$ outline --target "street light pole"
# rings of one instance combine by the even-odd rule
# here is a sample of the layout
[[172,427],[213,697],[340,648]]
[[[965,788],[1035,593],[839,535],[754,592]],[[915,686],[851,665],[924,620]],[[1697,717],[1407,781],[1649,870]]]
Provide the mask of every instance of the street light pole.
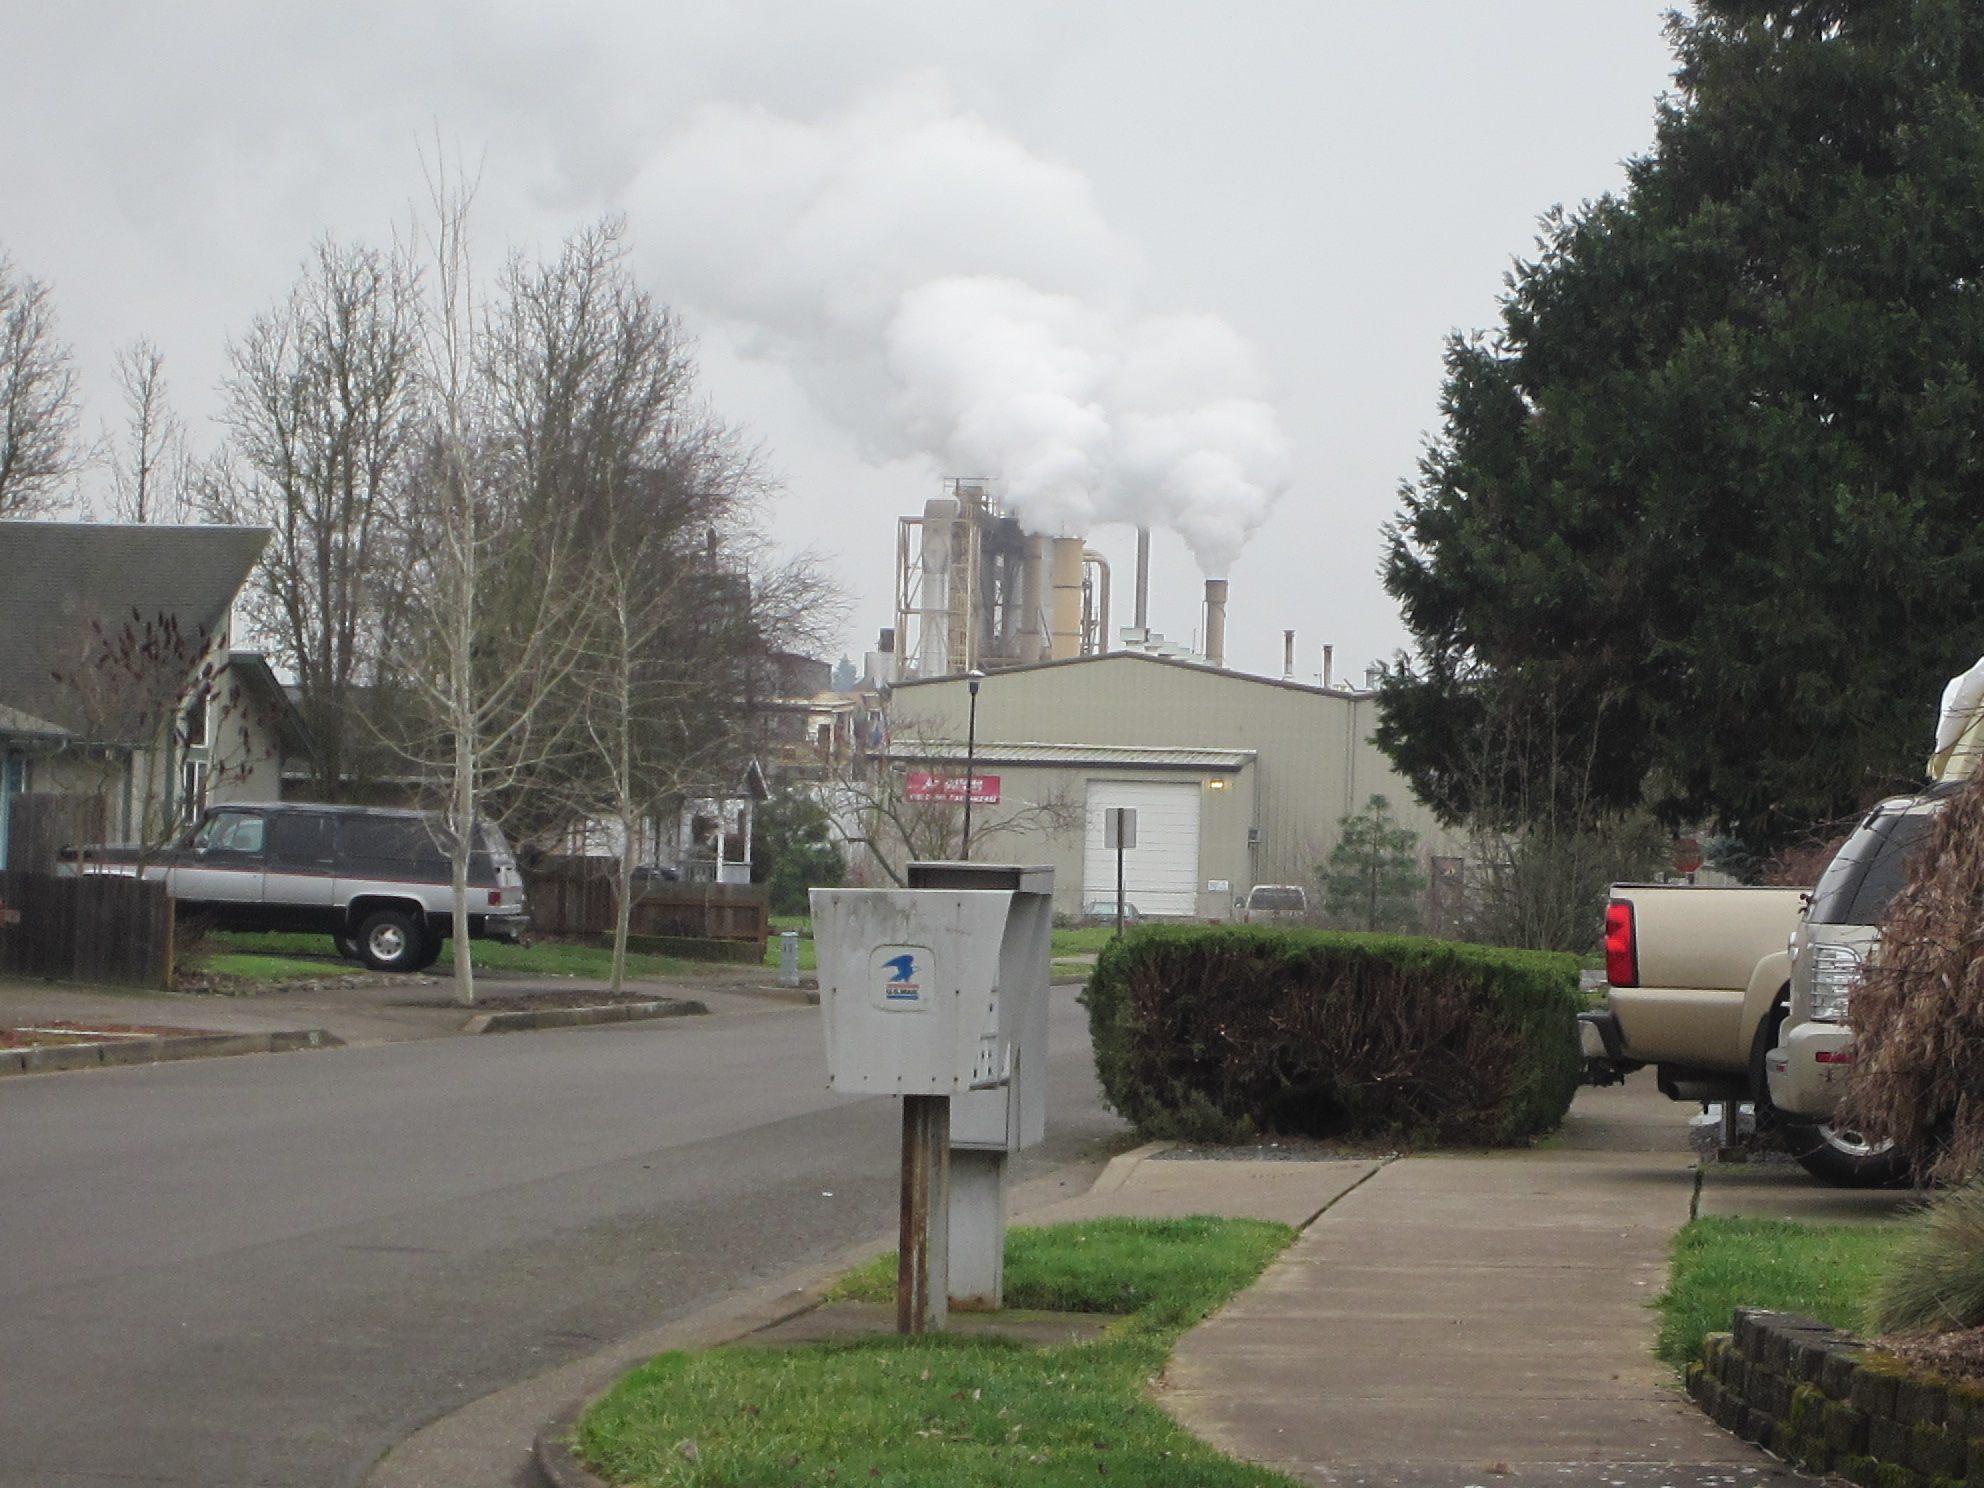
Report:
[[969,711],[963,831],[961,861],[970,861],[971,822],[973,798],[975,794],[975,743],[976,709],[983,673],[976,669],[967,672],[967,684],[969,696]]

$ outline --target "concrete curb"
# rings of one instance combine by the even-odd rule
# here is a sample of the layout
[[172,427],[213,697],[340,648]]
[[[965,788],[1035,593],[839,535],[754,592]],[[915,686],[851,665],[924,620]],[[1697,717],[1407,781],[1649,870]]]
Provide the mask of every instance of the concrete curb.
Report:
[[0,1076],[162,1063],[190,1059],[342,1047],[343,1041],[323,1028],[259,1033],[136,1037],[98,1043],[79,1043],[0,1051]]
[[1105,1194],[1120,1191],[1127,1183],[1132,1174],[1144,1161],[1174,1148],[1177,1144],[1167,1139],[1148,1143],[1112,1158],[1090,1188],[1091,1194]]
[[570,1445],[581,1418],[591,1404],[591,1400],[582,1400],[572,1405],[535,1437],[530,1462],[538,1488],[613,1488],[606,1481],[593,1474],[581,1464]]
[[558,1008],[496,1012],[471,1017],[462,1027],[462,1034],[473,1035],[586,1026],[661,1018],[706,1015],[710,1009],[697,999],[670,999],[574,1008]]

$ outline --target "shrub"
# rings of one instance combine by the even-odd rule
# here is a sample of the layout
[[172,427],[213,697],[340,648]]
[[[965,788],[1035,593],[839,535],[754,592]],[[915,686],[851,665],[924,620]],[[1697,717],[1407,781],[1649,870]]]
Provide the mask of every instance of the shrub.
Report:
[[1581,1072],[1574,1017],[1581,1008],[1576,960],[1562,954],[1504,950],[1424,939],[1257,927],[1155,927],[1106,946],[1085,993],[1101,1085],[1108,1102],[1146,1136],[1233,1141],[1261,1133],[1390,1138],[1410,1142],[1513,1144],[1555,1127],[1570,1103]]
[[1950,797],[1924,843],[1908,859],[1906,883],[1892,898],[1882,924],[1880,946],[1851,997],[1848,1019],[1854,1031],[1856,1059],[1834,1125],[1894,1140],[1922,1178],[1956,1182],[1976,1174],[1984,1163],[1984,935],[1978,906],[1984,903],[1984,775],[1979,775]]
[[1903,1233],[1883,1265],[1867,1305],[1868,1319],[1875,1331],[1886,1334],[1928,1334],[1984,1326],[1984,1187],[1974,1182],[1949,1191],[1907,1221]]

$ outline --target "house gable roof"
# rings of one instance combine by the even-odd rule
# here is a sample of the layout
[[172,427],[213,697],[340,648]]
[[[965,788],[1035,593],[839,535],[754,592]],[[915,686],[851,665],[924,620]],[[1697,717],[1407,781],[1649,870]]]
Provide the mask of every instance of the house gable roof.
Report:
[[136,525],[26,521],[0,520],[0,676],[0,707],[107,741],[126,742],[117,721],[93,718],[78,686],[53,674],[82,674],[103,652],[95,627],[171,623],[188,649],[219,633],[236,596],[270,536],[261,527]]

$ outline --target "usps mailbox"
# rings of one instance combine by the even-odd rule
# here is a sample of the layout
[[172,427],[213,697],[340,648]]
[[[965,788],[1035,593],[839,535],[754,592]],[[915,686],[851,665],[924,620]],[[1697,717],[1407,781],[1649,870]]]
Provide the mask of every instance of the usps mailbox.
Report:
[[1000,951],[1012,902],[1011,893],[977,890],[814,890],[812,897],[830,1088],[848,1093],[955,1096],[1004,1084],[1011,1070],[1012,1048],[1001,1013]]
[[[977,863],[910,864],[905,890],[816,890],[811,892],[830,1089],[856,1094],[904,1096],[904,1259],[913,1251],[938,1265],[913,1283],[907,1258],[899,1282],[899,1323],[911,1316],[940,1327],[945,1306],[997,1307],[1002,1299],[1007,1155],[1044,1138],[1053,872],[1051,868]],[[911,1237],[912,1191],[928,1187],[925,1229]],[[945,1149],[927,1183],[920,1173],[929,1144]],[[924,1285],[938,1300],[910,1302],[913,1285]],[[919,1111],[930,1097],[943,1098],[941,1115]]]

